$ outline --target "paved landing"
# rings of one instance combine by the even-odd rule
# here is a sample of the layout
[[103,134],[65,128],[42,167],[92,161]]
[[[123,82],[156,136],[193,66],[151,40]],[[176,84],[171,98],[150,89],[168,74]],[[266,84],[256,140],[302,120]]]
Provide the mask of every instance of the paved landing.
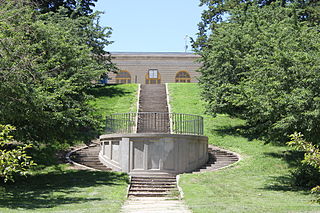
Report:
[[177,213],[191,213],[191,210],[189,210],[182,200],[174,200],[169,198],[161,197],[130,197],[125,203],[122,207],[122,208],[120,212],[123,213]]

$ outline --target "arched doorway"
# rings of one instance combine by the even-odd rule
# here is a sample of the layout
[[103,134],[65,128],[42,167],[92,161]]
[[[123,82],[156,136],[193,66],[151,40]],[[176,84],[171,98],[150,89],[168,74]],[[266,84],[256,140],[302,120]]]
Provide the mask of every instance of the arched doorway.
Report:
[[178,83],[189,83],[191,82],[191,78],[189,73],[186,71],[181,71],[177,72],[175,79],[175,82]]
[[146,82],[145,80],[146,84],[160,84],[161,82],[161,76],[158,70],[156,69],[149,69],[145,76],[146,80]]
[[131,76],[129,72],[125,70],[122,70],[118,72],[115,78],[116,79],[116,83],[119,84],[124,84],[131,83]]

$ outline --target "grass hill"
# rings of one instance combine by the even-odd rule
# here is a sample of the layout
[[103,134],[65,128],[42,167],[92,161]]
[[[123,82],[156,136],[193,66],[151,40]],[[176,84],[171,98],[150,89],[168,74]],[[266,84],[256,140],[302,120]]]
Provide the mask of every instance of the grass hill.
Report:
[[187,205],[196,213],[220,212],[278,212],[320,212],[320,205],[312,202],[314,198],[308,190],[299,188],[292,186],[292,177],[291,173],[294,169],[296,164],[299,159],[296,158],[295,153],[290,151],[288,147],[274,145],[271,143],[267,144],[263,141],[254,139],[252,136],[243,134],[241,130],[245,128],[245,121],[225,115],[218,115],[214,118],[204,114],[205,110],[205,104],[200,98],[200,90],[197,84],[169,84],[170,102],[173,112],[196,114],[204,116],[205,124],[205,135],[209,137],[209,143],[237,152],[241,155],[242,160],[233,167],[214,172],[198,174],[183,174],[181,178],[181,185],[184,192]]

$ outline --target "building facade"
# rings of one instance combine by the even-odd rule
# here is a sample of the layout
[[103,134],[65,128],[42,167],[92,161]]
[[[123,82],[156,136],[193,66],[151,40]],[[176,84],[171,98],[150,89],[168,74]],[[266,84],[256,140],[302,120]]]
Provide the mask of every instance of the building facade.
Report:
[[195,71],[202,65],[196,60],[201,56],[196,55],[192,53],[111,53],[112,58],[112,62],[116,64],[119,69],[118,73],[108,73],[108,84],[121,84],[130,83],[149,84],[172,83],[174,82],[187,83],[191,83],[198,82],[198,77],[201,74]]

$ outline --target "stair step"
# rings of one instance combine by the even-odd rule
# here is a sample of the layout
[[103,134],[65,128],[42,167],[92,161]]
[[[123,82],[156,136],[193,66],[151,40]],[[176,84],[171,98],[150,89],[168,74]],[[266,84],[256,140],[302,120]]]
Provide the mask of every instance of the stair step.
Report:
[[168,185],[152,184],[131,184],[131,187],[135,187],[134,188],[138,187],[142,187],[155,188],[167,188],[169,189],[174,188],[176,187],[175,183],[174,185],[172,184],[173,185]]
[[171,195],[171,193],[161,192],[153,193],[147,192],[137,193],[133,193],[129,192],[128,195],[128,196],[143,197],[162,197]]
[[138,185],[153,186],[157,185],[170,186],[176,186],[176,183],[166,182],[147,182],[149,183],[141,182],[131,182],[132,185]]
[[131,180],[142,181],[176,181],[176,179],[174,176],[173,178],[171,177],[165,178],[167,177],[149,177],[151,178],[143,177],[132,177]]
[[171,189],[156,188],[132,188],[131,186],[130,191],[131,192],[164,192],[173,191],[172,189],[170,190]]

